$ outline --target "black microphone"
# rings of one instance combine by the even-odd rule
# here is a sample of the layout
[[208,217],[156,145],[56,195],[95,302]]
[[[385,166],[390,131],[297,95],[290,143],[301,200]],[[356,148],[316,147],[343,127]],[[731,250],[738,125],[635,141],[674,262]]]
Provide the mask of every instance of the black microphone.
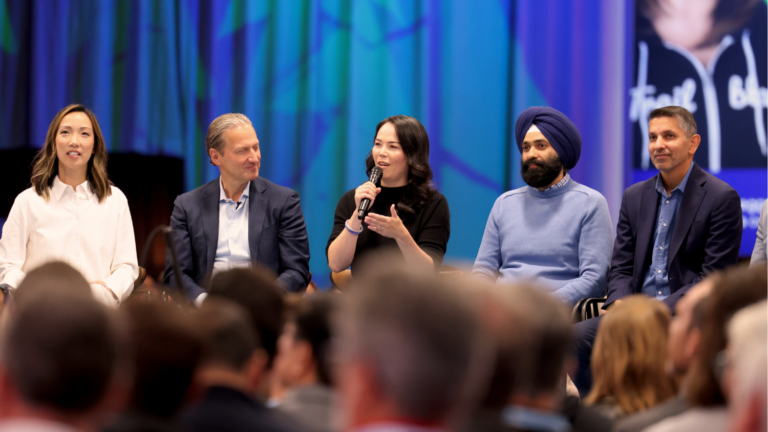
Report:
[[[358,219],[362,220],[368,212],[371,203],[371,199],[365,198],[361,200],[358,212]],[[383,174],[383,170],[378,166],[374,166],[371,171],[369,181],[375,185],[379,182]]]

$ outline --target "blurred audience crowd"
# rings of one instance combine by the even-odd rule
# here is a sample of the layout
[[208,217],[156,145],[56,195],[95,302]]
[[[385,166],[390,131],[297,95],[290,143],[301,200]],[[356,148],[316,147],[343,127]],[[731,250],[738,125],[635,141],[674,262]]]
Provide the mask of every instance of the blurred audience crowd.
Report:
[[212,280],[200,307],[176,301],[184,295],[146,296],[139,291],[115,310],[93,299],[88,281],[68,264],[52,262],[30,272],[12,297],[7,297],[0,313],[0,431],[189,431],[328,432],[354,431],[483,432],[520,431],[646,431],[651,432],[766,431],[767,334],[766,265],[733,267],[704,279],[679,301],[673,316],[663,303],[638,293],[605,312],[592,353],[592,389],[581,399],[570,381],[576,367],[574,355],[574,314],[562,303],[532,284],[496,285],[454,272],[449,275],[421,272],[381,257],[342,293],[287,294],[266,269],[239,268],[219,273]]

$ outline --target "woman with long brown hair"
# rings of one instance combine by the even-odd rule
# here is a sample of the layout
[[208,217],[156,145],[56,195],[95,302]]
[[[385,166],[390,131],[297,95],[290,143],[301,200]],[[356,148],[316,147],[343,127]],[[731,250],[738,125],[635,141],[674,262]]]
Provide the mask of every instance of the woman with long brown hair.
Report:
[[676,394],[676,383],[666,372],[668,330],[671,317],[668,308],[664,303],[643,295],[632,295],[614,307],[605,315],[597,334],[591,362],[593,377],[593,386],[585,401],[615,419],[647,409],[667,400]]
[[135,241],[131,217],[126,198],[120,190],[111,185],[106,172],[107,156],[106,145],[95,115],[82,105],[72,104],[59,111],[49,127],[44,145],[35,158],[30,188],[18,195],[3,229],[0,241],[0,288],[15,289],[30,270],[52,260],[64,261],[82,273],[89,282],[94,296],[106,304],[117,305],[131,293],[138,271]]
[[[447,200],[431,184],[433,174],[429,164],[429,139],[425,128],[416,118],[402,115],[396,115],[383,120],[377,125],[372,148],[365,161],[368,176],[376,166],[382,173],[379,185],[368,181],[344,194],[339,201],[334,218],[334,226],[326,248],[328,263],[332,271],[339,272],[351,266],[353,274],[357,265],[369,253],[390,249],[396,250],[401,253],[405,261],[421,267],[439,269],[446,251],[450,233],[450,215]],[[370,200],[370,211],[362,220],[357,214],[363,199]]]

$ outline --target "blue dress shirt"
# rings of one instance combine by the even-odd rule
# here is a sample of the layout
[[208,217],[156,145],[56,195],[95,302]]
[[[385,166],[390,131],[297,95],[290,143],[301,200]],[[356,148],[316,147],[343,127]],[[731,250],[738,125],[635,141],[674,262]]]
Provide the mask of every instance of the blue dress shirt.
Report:
[[558,413],[552,412],[542,411],[527,407],[511,405],[505,408],[502,413],[503,422],[509,427],[517,429],[528,430],[534,430],[544,432],[568,432],[572,429],[570,423],[565,417]]
[[214,274],[237,267],[251,266],[250,251],[248,240],[248,220],[249,214],[248,195],[250,182],[246,186],[238,202],[226,197],[220,178],[219,225],[219,233],[213,271]]
[[693,166],[693,162],[681,182],[668,196],[660,174],[657,179],[656,190],[659,195],[659,204],[657,213],[651,264],[644,280],[642,288],[643,293],[659,300],[663,300],[670,295],[669,278],[668,273],[669,247],[686,186]]

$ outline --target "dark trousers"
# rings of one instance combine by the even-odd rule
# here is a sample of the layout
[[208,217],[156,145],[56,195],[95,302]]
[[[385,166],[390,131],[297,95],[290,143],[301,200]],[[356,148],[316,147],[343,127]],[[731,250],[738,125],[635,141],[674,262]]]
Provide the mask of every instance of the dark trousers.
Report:
[[588,394],[592,386],[591,359],[592,350],[598,329],[602,316],[601,316],[580,322],[574,325],[575,347],[578,364],[578,368],[576,374],[573,378],[573,382],[578,389],[582,399]]

